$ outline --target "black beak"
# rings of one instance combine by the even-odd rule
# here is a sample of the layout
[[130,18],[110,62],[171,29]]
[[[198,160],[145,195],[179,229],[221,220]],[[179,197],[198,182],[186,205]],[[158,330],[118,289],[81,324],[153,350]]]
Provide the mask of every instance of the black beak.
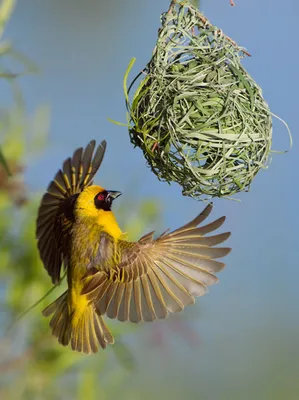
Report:
[[107,190],[108,195],[107,197],[111,199],[111,201],[115,200],[118,196],[119,197],[122,193],[118,191],[115,191]]

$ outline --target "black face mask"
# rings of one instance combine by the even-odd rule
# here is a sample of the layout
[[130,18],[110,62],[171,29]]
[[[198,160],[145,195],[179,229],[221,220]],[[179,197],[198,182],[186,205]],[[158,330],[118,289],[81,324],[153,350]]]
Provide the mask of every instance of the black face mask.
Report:
[[121,192],[117,191],[103,190],[105,191],[100,192],[95,196],[94,201],[95,206],[97,209],[101,209],[105,211],[110,211],[111,209],[112,204],[113,200],[114,200],[121,195]]

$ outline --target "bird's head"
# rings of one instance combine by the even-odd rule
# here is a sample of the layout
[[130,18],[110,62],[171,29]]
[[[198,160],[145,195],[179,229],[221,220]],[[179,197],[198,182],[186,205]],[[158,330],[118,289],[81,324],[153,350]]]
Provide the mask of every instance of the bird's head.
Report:
[[76,204],[75,211],[76,215],[80,218],[85,217],[93,217],[97,218],[107,212],[111,211],[111,207],[114,200],[122,194],[118,191],[107,190],[99,186],[94,185],[86,188],[82,191],[78,197]]

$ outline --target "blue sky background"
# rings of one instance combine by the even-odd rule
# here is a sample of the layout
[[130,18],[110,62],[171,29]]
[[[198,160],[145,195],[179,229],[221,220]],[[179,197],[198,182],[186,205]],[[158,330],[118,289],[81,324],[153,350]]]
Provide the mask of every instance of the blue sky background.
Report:
[[[298,292],[299,270],[298,163],[298,75],[299,65],[298,46],[299,40],[298,29],[299,3],[295,0],[236,0],[236,7],[230,7],[229,0],[207,0],[201,2],[201,9],[212,22],[249,51],[253,55],[243,63],[260,85],[272,111],[287,121],[293,133],[294,143],[292,151],[285,155],[274,155],[269,169],[258,174],[249,193],[240,195],[241,203],[221,199],[215,201],[214,217],[227,215],[226,229],[233,231],[230,241],[233,251],[226,260],[228,266],[221,275],[219,284],[195,306],[201,313],[188,310],[202,339],[201,347],[187,350],[162,358],[155,351],[143,350],[148,365],[160,365],[152,370],[151,383],[145,365],[140,366],[138,378],[141,385],[151,387],[151,393],[159,397],[159,386],[172,381],[173,399],[181,399],[186,389],[190,390],[188,399],[196,399],[199,390],[203,399],[222,399],[225,393],[236,399],[270,399],[272,391],[284,395],[276,398],[296,399],[299,392],[299,329]],[[40,158],[30,160],[27,181],[32,191],[43,189],[66,157],[78,146],[84,145],[92,138],[108,140],[108,149],[102,169],[97,178],[99,183],[107,188],[121,190],[125,195],[132,182],[136,182],[133,190],[136,200],[154,196],[162,202],[165,227],[175,228],[203,209],[203,204],[182,196],[178,186],[159,182],[146,166],[141,152],[130,144],[127,129],[109,123],[106,117],[125,122],[125,107],[122,86],[123,76],[131,57],[137,58],[132,77],[143,67],[150,58],[156,40],[160,13],[168,9],[169,2],[158,0],[97,1],[93,0],[20,0],[5,35],[12,39],[15,46],[35,61],[42,71],[41,75],[22,78],[22,86],[30,113],[40,104],[48,104],[51,109],[51,124],[49,145]],[[287,133],[283,124],[274,122],[273,148],[284,150],[289,146]],[[260,385],[265,379],[269,381],[269,391],[263,393]]]

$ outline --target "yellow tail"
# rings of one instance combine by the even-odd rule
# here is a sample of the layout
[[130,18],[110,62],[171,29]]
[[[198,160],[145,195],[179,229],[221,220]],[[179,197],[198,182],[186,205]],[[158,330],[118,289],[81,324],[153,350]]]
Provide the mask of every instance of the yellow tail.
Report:
[[68,290],[62,294],[62,295],[46,308],[43,311],[43,315],[47,317],[54,314],[50,322],[50,326],[52,330],[53,335],[57,337],[59,342],[60,343],[65,346],[71,342],[72,349],[80,352],[89,353],[96,353],[100,347],[106,348],[107,344],[114,344],[114,339],[102,317],[97,311],[93,304],[88,305],[80,317],[72,318],[72,314],[69,312],[68,301]]

